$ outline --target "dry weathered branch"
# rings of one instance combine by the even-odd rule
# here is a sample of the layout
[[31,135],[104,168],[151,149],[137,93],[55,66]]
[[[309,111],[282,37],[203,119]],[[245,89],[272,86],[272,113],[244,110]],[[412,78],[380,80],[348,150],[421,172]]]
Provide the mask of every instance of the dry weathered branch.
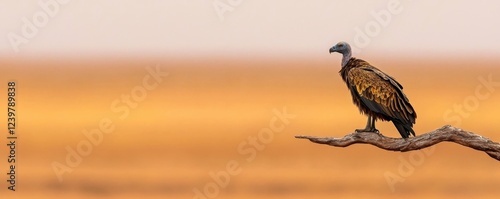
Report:
[[352,133],[347,135],[342,138],[308,136],[295,136],[295,138],[304,139],[308,139],[312,142],[320,144],[324,144],[337,147],[346,147],[357,143],[370,144],[385,150],[404,152],[426,148],[444,141],[452,142],[481,151],[483,151],[496,160],[500,161],[500,144],[480,135],[447,125],[428,133],[406,139],[400,138],[389,138],[377,133],[366,132]]

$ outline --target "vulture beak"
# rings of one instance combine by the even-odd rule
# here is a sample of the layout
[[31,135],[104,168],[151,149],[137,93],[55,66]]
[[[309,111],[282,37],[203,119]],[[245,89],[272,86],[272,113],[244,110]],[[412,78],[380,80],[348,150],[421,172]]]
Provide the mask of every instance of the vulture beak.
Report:
[[334,46],[330,48],[329,51],[330,55],[332,52],[336,52],[336,46]]

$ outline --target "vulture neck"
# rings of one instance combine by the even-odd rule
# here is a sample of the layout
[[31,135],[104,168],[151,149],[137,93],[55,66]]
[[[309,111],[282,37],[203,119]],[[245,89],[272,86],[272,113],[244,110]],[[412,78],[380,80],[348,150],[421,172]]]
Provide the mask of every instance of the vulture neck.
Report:
[[351,56],[351,51],[349,51],[343,54],[342,63],[341,62],[343,68],[344,67],[345,67],[350,59],[351,59],[352,55]]

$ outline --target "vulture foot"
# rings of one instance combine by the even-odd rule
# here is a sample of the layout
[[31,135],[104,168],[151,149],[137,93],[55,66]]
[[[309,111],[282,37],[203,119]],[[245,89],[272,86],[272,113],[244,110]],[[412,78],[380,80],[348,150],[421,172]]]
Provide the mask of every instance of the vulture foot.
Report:
[[366,129],[358,129],[354,130],[357,132],[355,133],[366,132],[370,132],[380,134],[380,133],[378,129],[370,129],[364,128]]

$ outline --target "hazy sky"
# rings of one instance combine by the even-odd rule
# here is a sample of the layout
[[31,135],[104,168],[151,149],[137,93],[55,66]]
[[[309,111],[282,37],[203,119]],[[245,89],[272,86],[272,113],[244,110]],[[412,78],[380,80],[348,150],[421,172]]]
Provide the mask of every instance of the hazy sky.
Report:
[[[319,0],[303,1],[209,0],[197,1],[147,0],[143,1],[121,0],[12,0],[0,2],[0,55],[16,54],[21,55],[81,55],[85,54],[98,55],[109,54],[130,55],[201,56],[223,55],[236,56],[254,55],[263,56],[307,56],[325,54],[330,46],[341,40],[350,42],[357,50],[357,54],[370,53],[386,54],[390,56],[395,54],[428,55],[436,56],[443,55],[485,54],[489,56],[500,55],[500,1],[486,0],[467,1],[447,0],[427,0],[423,1],[401,0],[369,0],[347,1]],[[47,2],[49,6],[41,6],[40,2]]]

